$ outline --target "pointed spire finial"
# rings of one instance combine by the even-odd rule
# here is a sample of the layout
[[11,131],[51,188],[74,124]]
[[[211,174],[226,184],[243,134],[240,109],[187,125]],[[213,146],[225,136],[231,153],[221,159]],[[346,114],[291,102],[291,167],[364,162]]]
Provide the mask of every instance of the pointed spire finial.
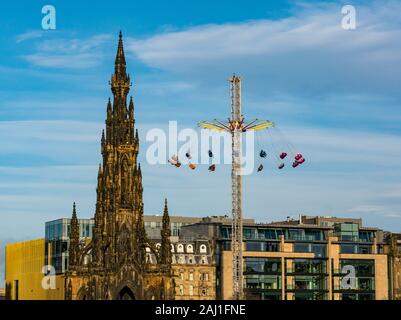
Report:
[[77,218],[76,209],[76,204],[77,203],[73,202],[73,207],[72,218],[75,219]]
[[125,66],[126,64],[124,51],[123,44],[122,36],[122,32],[120,30],[119,37],[118,47],[117,51],[116,58],[115,62],[116,72],[119,70],[120,71],[125,71]]
[[165,198],[164,201],[164,207],[163,216],[168,216],[168,207],[167,198]]
[[134,106],[132,95],[130,98],[129,105],[129,110],[130,116],[133,116],[133,112]]

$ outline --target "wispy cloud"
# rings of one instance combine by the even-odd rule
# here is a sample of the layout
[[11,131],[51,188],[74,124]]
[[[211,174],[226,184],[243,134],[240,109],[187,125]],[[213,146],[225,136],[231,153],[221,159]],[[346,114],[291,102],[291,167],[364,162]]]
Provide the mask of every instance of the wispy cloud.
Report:
[[28,31],[23,33],[16,36],[16,43],[20,43],[29,40],[41,38],[43,35],[43,31],[39,30],[35,30],[33,31]]
[[51,68],[80,69],[84,69],[91,68],[99,64],[104,55],[103,45],[111,39],[111,35],[105,34],[100,34],[86,39],[72,38],[58,38],[42,40],[36,44],[36,52],[34,53],[23,56],[26,61],[35,66]]
[[[383,218],[401,218],[401,212],[399,207],[397,208],[387,205],[359,205],[348,210],[349,213],[363,215],[363,219],[364,218],[368,215],[377,215]],[[393,227],[397,228],[397,225]]]

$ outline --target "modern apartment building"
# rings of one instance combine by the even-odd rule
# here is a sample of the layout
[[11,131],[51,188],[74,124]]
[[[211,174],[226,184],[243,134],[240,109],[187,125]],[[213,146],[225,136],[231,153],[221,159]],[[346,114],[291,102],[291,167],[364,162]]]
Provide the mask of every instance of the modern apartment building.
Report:
[[[365,228],[360,219],[340,219],[329,217],[313,217],[301,216],[300,220],[289,220],[267,224],[249,223],[244,221],[243,235],[244,239],[243,247],[244,267],[243,274],[246,299],[297,300],[380,300],[389,298],[387,256],[384,252],[383,232],[375,228]],[[208,237],[214,240],[217,275],[216,288],[217,298],[230,299],[232,292],[231,224],[206,218],[199,223],[182,227],[182,237]]]

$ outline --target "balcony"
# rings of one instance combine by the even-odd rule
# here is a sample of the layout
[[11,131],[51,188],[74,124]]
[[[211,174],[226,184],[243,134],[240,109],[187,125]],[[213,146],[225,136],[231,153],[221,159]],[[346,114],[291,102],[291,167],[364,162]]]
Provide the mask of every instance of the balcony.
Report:
[[318,275],[327,276],[328,274],[329,273],[325,270],[303,270],[287,269],[286,271],[286,275],[292,276],[299,275]]
[[301,286],[293,284],[287,284],[286,289],[286,291],[311,291],[311,292],[315,291],[319,291],[328,292],[328,290],[327,289],[320,286],[306,285],[308,286]]

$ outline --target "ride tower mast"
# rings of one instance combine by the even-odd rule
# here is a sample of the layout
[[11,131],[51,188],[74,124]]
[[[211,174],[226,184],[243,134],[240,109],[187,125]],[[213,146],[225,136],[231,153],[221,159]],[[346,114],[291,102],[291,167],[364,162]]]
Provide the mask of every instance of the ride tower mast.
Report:
[[261,121],[255,119],[245,124],[245,119],[242,114],[241,105],[241,78],[234,74],[230,79],[230,111],[231,115],[227,124],[215,119],[212,121],[204,121],[197,124],[202,128],[206,129],[229,132],[232,138],[232,166],[231,170],[232,190],[232,226],[231,243],[233,258],[232,257],[233,285],[233,299],[240,300],[244,298],[243,287],[243,250],[242,246],[243,238],[242,191],[242,177],[241,170],[242,148],[242,134],[249,130],[255,131],[265,129],[275,125],[266,119]]

